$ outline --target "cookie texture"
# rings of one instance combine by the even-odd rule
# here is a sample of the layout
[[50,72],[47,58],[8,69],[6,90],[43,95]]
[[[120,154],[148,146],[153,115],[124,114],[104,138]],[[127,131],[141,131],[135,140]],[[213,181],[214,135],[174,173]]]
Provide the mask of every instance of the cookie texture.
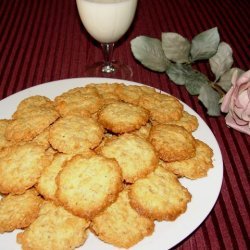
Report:
[[43,131],[59,117],[58,113],[55,109],[53,102],[49,98],[41,96],[33,96],[23,100],[18,106],[16,111],[13,115],[12,119],[6,128],[5,135],[8,140],[16,142],[30,141],[33,139]]
[[149,118],[149,112],[143,108],[132,104],[121,102],[116,102],[104,106],[99,113],[98,117],[98,121],[108,130],[112,131],[114,133],[121,133],[130,132],[137,129],[146,124]]
[[107,142],[104,146],[100,148],[100,153],[106,157],[116,159],[120,166],[122,170],[122,174],[125,181],[129,183],[135,182],[136,180],[145,176],[156,168],[158,163],[158,158],[153,147],[147,140],[140,137],[136,135],[130,134],[124,134],[120,136]]
[[30,117],[30,114],[35,112],[35,111],[39,112],[39,110],[54,110],[54,102],[47,97],[46,96],[34,95],[36,96],[31,96],[26,98],[19,103],[16,110],[13,114],[12,117],[13,119],[17,119],[23,117]]
[[7,140],[6,135],[5,137],[5,132],[7,127],[10,122],[10,120],[4,119],[0,119],[0,150],[5,147],[9,146],[13,144],[11,141]]
[[159,123],[166,123],[171,121],[175,121],[179,120],[182,116],[183,109],[183,105],[176,98],[172,96],[160,93],[156,93],[152,94],[145,94],[140,97],[139,101],[139,105],[143,107],[149,111],[150,113],[150,119]]
[[84,243],[87,237],[87,232],[86,230],[90,223],[86,220],[73,215],[64,209],[63,207],[57,206],[50,202],[45,202],[42,207],[39,214],[38,218],[23,232],[17,235],[17,242],[22,245],[22,249],[26,250],[33,249],[45,250],[50,249],[55,249],[70,250],[80,246]]
[[195,131],[198,127],[198,121],[196,117],[197,116],[192,115],[185,111],[183,111],[183,115],[182,116],[179,120],[175,121],[170,121],[166,123],[168,124],[172,124],[184,127],[187,131],[191,132]]
[[136,105],[140,104],[139,103],[140,97],[144,95],[145,94],[150,94],[148,95],[155,93],[155,89],[150,87],[144,86],[129,85],[121,84],[115,90],[115,92],[122,101]]
[[195,179],[207,176],[208,170],[213,167],[212,159],[213,153],[212,149],[205,143],[197,139],[196,140],[196,152],[195,156],[189,159],[181,161],[167,162],[163,162],[161,163],[164,168],[180,177],[186,177],[190,179]]
[[58,174],[63,167],[64,163],[69,160],[73,157],[73,155],[67,154],[57,153],[50,164],[44,168],[38,181],[36,185],[36,188],[41,195],[46,199],[48,200],[52,200],[56,203],[56,191],[57,189],[56,178]]
[[145,178],[139,180],[131,186],[130,193],[129,191],[130,204],[138,213],[151,219],[160,221],[165,220],[170,221],[175,220],[178,216],[186,211],[188,202],[191,200],[191,195],[186,188],[182,186],[175,175],[161,167],[158,167],[154,172],[150,174]]
[[104,131],[102,126],[93,119],[89,117],[85,117],[73,115],[68,115],[58,120],[50,127],[49,136],[49,142],[51,143],[52,147],[62,153],[71,154],[83,153],[98,146],[102,139]]
[[149,138],[150,131],[152,126],[151,122],[146,123],[144,126],[143,126],[136,130],[131,132],[132,133],[136,135],[137,135],[142,138],[147,139]]
[[120,83],[111,83],[113,84],[107,83],[103,83],[95,84],[97,83],[93,83],[86,85],[85,89],[86,88],[92,88],[96,89],[98,93],[102,100],[103,104],[103,105],[112,103],[120,100],[119,96],[116,93],[116,91],[117,87],[121,85]]
[[40,208],[41,203],[42,205],[42,199],[38,195],[38,193],[33,189],[31,189],[22,194],[16,195],[10,194],[4,197],[0,201],[0,233],[12,231],[16,229],[22,229],[27,227],[37,218]]
[[96,89],[93,87],[86,88],[84,87],[78,87],[76,88],[70,89],[70,90],[60,95],[55,98],[55,105],[56,109],[60,114],[63,117],[69,115],[89,115],[93,113],[97,112],[102,105],[102,100]]
[[57,177],[57,183],[58,187],[56,195],[61,204],[75,215],[86,218],[92,218],[116,200],[117,197],[123,186],[122,183],[122,175],[121,170],[117,162],[113,159],[108,159],[98,155],[88,158],[78,155],[67,162]]
[[45,153],[44,147],[40,146],[35,143],[26,143],[24,144],[14,145],[6,148],[0,152],[0,192],[6,194],[11,193],[15,194],[19,194],[24,193],[28,189],[36,184],[39,178],[44,167],[50,163],[49,157]]
[[191,133],[190,134],[187,130],[180,126],[174,125],[163,124],[159,124],[151,127],[149,139],[152,144],[155,148],[158,153],[160,158],[165,161],[169,162],[188,159],[195,156],[195,140]]
[[154,230],[154,221],[147,218],[138,214],[130,205],[128,195],[128,190],[126,189],[119,194],[117,201],[110,206],[103,212],[97,216],[93,219],[91,225],[91,229],[100,239],[117,247],[128,248],[134,245],[143,239],[143,238],[152,234]]

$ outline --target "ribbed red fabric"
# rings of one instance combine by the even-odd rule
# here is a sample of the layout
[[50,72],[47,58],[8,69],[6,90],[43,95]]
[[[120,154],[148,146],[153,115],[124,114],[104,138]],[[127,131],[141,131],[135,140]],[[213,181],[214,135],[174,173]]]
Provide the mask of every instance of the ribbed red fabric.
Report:
[[[249,18],[250,2],[246,0],[139,0],[136,17],[131,28],[124,39],[117,44],[114,53],[114,58],[118,58],[132,66],[134,73],[132,80],[156,87],[175,96],[190,106],[204,119],[215,135],[221,148],[224,164],[224,177],[221,194],[213,210],[201,226],[191,235],[174,249],[236,249],[245,250],[249,241],[250,227],[249,210],[250,191],[249,184],[250,152],[250,137],[227,127],[223,116],[215,118],[207,116],[206,111],[195,96],[190,96],[184,87],[178,86],[170,82],[166,75],[153,72],[145,68],[133,58],[130,48],[130,40],[140,35],[145,35],[160,38],[162,32],[177,32],[190,40],[197,34],[213,27],[217,26],[222,40],[229,44],[233,48],[234,66],[246,70],[250,68],[249,58],[250,24]],[[42,83],[59,79],[79,77],[84,76],[84,67],[103,58],[97,43],[93,41],[84,29],[79,18],[74,0],[45,0],[41,1],[27,0],[18,1],[14,0],[0,0],[0,100],[23,89]],[[211,78],[213,77],[206,63],[201,63],[196,67]]]

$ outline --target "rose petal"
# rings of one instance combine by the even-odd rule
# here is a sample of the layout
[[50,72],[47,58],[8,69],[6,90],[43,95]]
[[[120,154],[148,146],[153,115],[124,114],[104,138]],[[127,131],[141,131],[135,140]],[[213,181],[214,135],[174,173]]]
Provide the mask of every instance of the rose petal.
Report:
[[[238,107],[244,108],[247,104],[249,102],[249,98],[248,95],[247,90],[240,92],[236,101],[235,100],[235,105]],[[250,82],[249,84],[249,89],[250,87]]]
[[[241,116],[240,116],[239,116],[238,116],[236,111],[238,110],[236,109],[235,108],[234,112],[230,112],[231,116],[235,122],[237,124],[241,126],[245,125],[249,122],[242,120]],[[241,114],[239,115],[241,115],[242,111],[243,110],[241,110],[237,112]]]
[[224,95],[223,101],[221,105],[221,111],[225,113],[228,113],[229,112],[229,108],[232,95],[233,91],[233,87],[230,88],[230,89],[225,96]]
[[245,72],[239,77],[238,81],[237,79],[237,84],[240,85],[243,83],[250,82],[250,70],[249,70]]
[[232,76],[232,80],[231,81],[233,86],[235,86],[238,78],[238,70],[235,70]]
[[242,119],[246,121],[250,122],[250,101],[249,101],[242,113]]
[[241,126],[235,123],[235,122],[230,113],[228,113],[225,119],[227,125],[232,128],[240,132],[246,133],[246,134],[250,135],[250,123],[248,123],[245,125]]

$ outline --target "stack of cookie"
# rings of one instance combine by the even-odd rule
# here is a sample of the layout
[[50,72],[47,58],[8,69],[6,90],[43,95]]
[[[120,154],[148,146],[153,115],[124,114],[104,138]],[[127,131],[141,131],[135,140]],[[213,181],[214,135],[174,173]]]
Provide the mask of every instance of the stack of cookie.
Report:
[[183,110],[183,105],[175,98],[166,94],[157,92],[152,88],[144,86],[126,85],[121,83],[103,84],[90,84],[72,89],[51,100],[43,96],[31,96],[20,103],[11,119],[0,120],[0,192],[2,196],[0,203],[0,233],[9,232],[19,228],[24,230],[17,235],[17,241],[21,244],[23,249],[73,249],[82,245],[87,238],[89,230],[104,242],[120,247],[129,248],[154,232],[154,221],[172,221],[185,212],[192,196],[188,190],[180,183],[179,177],[194,179],[205,177],[212,166],[213,153],[209,146],[192,135],[198,126],[197,118]]

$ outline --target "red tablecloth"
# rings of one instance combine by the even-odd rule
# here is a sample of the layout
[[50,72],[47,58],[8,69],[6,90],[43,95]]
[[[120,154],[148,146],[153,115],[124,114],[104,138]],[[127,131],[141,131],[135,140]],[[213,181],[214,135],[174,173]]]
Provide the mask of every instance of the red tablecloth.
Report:
[[[134,73],[132,80],[156,87],[175,96],[189,105],[204,119],[215,135],[221,148],[224,164],[224,178],[221,193],[215,207],[201,226],[190,236],[178,245],[175,249],[246,249],[249,242],[250,223],[249,218],[249,172],[250,162],[249,145],[250,137],[227,127],[224,120],[224,114],[216,118],[207,116],[206,111],[196,97],[188,94],[184,87],[178,86],[172,83],[165,74],[156,73],[146,69],[134,59],[130,49],[130,40],[140,35],[145,35],[157,38],[161,38],[161,32],[176,32],[191,40],[197,34],[213,27],[217,26],[222,40],[229,44],[233,48],[234,65],[244,70],[249,70],[249,30],[250,24],[249,19],[250,1],[243,0],[140,0],[134,22],[126,38],[119,43],[114,52],[114,57],[122,60],[132,66]],[[0,0],[0,99],[31,86],[58,79],[80,77],[84,75],[84,67],[102,58],[101,52],[98,46],[86,33],[80,21],[74,0],[45,0],[41,1],[27,0]],[[207,63],[201,63],[197,68],[212,78]]]

